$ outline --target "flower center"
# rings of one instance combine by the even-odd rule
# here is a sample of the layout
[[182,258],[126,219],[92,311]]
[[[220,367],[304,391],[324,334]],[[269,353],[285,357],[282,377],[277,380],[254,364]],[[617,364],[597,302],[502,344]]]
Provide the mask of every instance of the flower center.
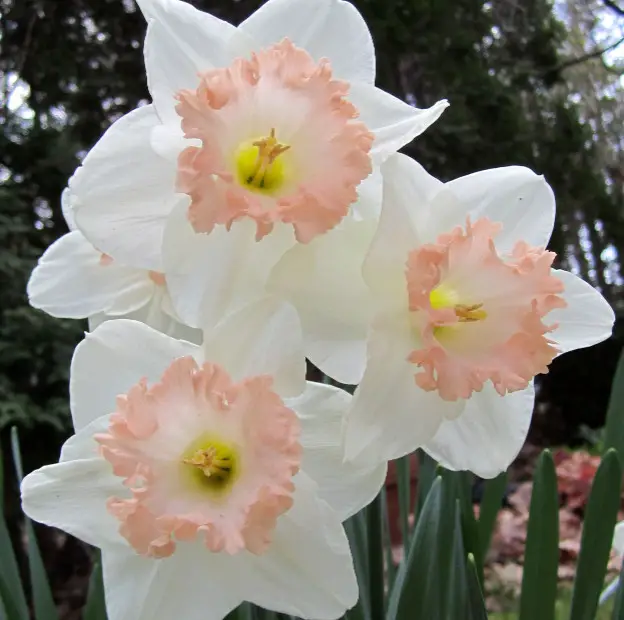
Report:
[[240,472],[238,453],[233,446],[217,439],[210,435],[202,435],[190,444],[183,453],[181,459],[183,466],[182,477],[188,482],[189,486],[196,490],[212,492],[220,495],[232,488]]
[[282,186],[286,176],[285,163],[284,158],[279,156],[290,149],[289,145],[282,144],[275,138],[275,129],[272,128],[269,136],[251,142],[243,143],[237,152],[236,159],[239,182],[248,189],[270,194]]
[[563,283],[550,271],[555,254],[519,241],[510,254],[498,255],[494,240],[501,226],[484,218],[439,236],[435,243],[423,245],[409,253],[406,272],[410,317],[416,333],[416,348],[407,358],[419,368],[415,376],[417,385],[428,391],[437,390],[443,400],[467,399],[489,380],[500,395],[526,388],[536,374],[547,372],[549,364],[557,352],[548,335],[557,325],[545,323],[545,316],[555,308],[565,307],[566,303],[562,297]]
[[459,322],[472,322],[486,320],[487,314],[483,309],[483,303],[469,304],[458,303],[459,297],[455,290],[445,288],[444,286],[439,286],[430,292],[429,299],[432,308],[435,310],[450,308],[454,309],[455,314]]

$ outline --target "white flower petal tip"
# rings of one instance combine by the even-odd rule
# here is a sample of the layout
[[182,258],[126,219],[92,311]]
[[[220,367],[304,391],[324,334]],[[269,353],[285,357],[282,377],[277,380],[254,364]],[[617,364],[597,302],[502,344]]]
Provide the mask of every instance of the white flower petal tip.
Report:
[[622,522],[617,523],[614,530],[614,534],[612,546],[618,555],[622,556],[624,553],[624,521],[620,521]]
[[[113,618],[131,615],[142,620],[166,620],[187,601],[188,588],[168,589],[165,601],[159,585],[192,564],[191,575],[210,573],[220,585],[217,589],[196,588],[196,606],[189,608],[192,620],[205,618],[206,609],[229,609],[245,599],[269,609],[305,618],[338,619],[357,601],[358,590],[349,546],[341,518],[360,509],[379,488],[379,474],[343,469],[344,477],[331,476],[326,461],[339,459],[338,433],[327,434],[322,415],[327,414],[332,426],[339,425],[350,396],[335,389],[311,385],[311,392],[294,399],[302,417],[274,391],[272,376],[264,374],[233,379],[221,365],[203,360],[196,347],[172,339],[131,321],[120,320],[102,324],[78,347],[72,366],[72,408],[80,431],[63,446],[62,462],[31,474],[24,482],[24,504],[28,514],[40,521],[61,528],[103,548],[107,597]],[[97,418],[77,413],[76,409],[101,407],[107,414]],[[118,572],[110,572],[111,563],[119,563]]]
[[532,385],[524,390],[501,396],[489,385],[467,401],[460,415],[454,419],[445,419],[432,439],[422,447],[430,456],[444,467],[454,471],[470,471],[485,479],[493,478],[508,468],[515,458],[524,444],[529,428],[534,407],[535,393]]
[[429,108],[419,109],[401,100],[378,88],[362,83],[352,83],[350,89],[350,98],[359,110],[360,118],[373,133],[375,137],[371,153],[376,162],[382,163],[389,156],[421,134],[440,117],[449,104],[447,100],[441,100]]
[[375,54],[372,38],[364,19],[351,3],[340,0],[269,0],[240,25],[240,29],[251,37],[255,45],[262,47],[276,43],[287,38],[300,47],[307,50],[315,60],[329,59],[337,77],[344,80],[373,84],[375,77]]
[[589,284],[571,273],[560,270],[555,270],[555,274],[564,284],[563,298],[568,305],[564,308],[558,309],[552,312],[549,318],[556,327],[552,333],[552,339],[561,353],[576,349],[588,347],[608,339],[612,334],[613,326],[616,318],[613,309],[602,295]]

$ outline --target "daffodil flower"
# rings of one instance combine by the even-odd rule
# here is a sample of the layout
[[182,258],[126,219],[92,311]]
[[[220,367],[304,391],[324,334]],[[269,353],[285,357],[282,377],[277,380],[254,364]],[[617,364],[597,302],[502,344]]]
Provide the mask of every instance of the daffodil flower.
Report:
[[383,460],[401,457],[420,446],[449,469],[470,470],[486,478],[505,470],[521,448],[527,433],[534,404],[533,377],[546,371],[555,355],[600,342],[610,336],[614,320],[613,310],[594,288],[569,272],[551,268],[555,254],[544,249],[553,230],[555,207],[553,192],[543,178],[520,166],[483,171],[443,184],[406,156],[394,155],[384,166],[384,200],[379,227],[362,270],[377,307],[368,338],[366,372],[355,394],[346,425],[346,452],[349,459]]
[[305,366],[296,311],[271,297],[245,307],[205,335],[203,347],[170,338],[138,322],[120,319],[103,323],[78,346],[72,362],[70,386],[72,415],[76,433],[63,447],[59,463],[32,472],[22,483],[23,510],[33,519],[62,529],[101,549],[109,620],[166,620],[179,616],[189,620],[220,620],[243,601],[303,618],[338,619],[358,598],[357,584],[342,521],[365,506],[379,491],[385,478],[386,464],[357,467],[344,463],[339,430],[351,397],[335,387],[305,382]]
[[[372,40],[363,18],[350,3],[339,0],[270,0],[237,28],[178,0],[140,0],[139,5],[148,22],[145,50],[146,72],[153,102],[119,119],[92,149],[70,182],[77,225],[93,245],[122,264],[165,273],[179,317],[192,327],[214,324],[236,308],[266,293],[272,269],[292,246],[308,245],[327,236],[330,252],[340,252],[340,235],[328,235],[343,223],[377,218],[381,201],[380,164],[391,154],[425,130],[447,108],[444,100],[427,109],[418,109],[375,87],[375,58]],[[322,334],[305,335],[317,345],[308,355],[319,363],[335,354],[331,346],[336,327],[333,321]],[[309,312],[334,305],[328,292]],[[283,294],[278,286],[272,293]]]
[[105,320],[118,317],[139,320],[171,336],[199,342],[200,331],[186,326],[181,323],[174,310],[163,273],[119,264],[109,256],[95,249],[80,231],[76,229],[70,202],[72,194],[66,189],[62,196],[63,213],[70,231],[54,242],[42,255],[29,280],[27,289],[30,305],[58,318],[89,319],[90,329],[94,328]]

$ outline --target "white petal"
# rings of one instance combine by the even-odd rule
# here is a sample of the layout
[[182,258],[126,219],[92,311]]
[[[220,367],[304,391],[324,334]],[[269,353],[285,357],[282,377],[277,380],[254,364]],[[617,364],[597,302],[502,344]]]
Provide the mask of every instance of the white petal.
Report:
[[359,120],[363,121],[371,132],[376,134],[371,153],[376,161],[381,162],[422,133],[439,118],[448,105],[446,100],[439,101],[431,107],[426,109],[420,109],[410,105],[388,93],[371,85],[362,83],[352,83],[349,98],[359,111]]
[[300,323],[296,312],[293,307],[275,297],[264,297],[229,316],[211,332],[206,334],[203,348],[206,361],[220,363],[237,380],[252,376],[268,374],[274,378],[274,390],[284,397],[297,396],[304,390],[306,370]]
[[371,220],[378,221],[381,213],[383,184],[383,178],[379,166],[373,164],[373,170],[370,175],[361,182],[357,188],[358,200],[351,205],[349,213],[345,219],[352,218],[358,220]]
[[431,440],[444,418],[456,416],[463,403],[451,403],[441,400],[436,392],[425,392],[416,385],[414,377],[418,369],[407,360],[411,347],[411,334],[408,316],[406,312],[400,315],[389,315],[375,320],[369,338],[367,367],[362,381],[355,392],[351,408],[348,412],[344,438],[346,459],[363,463],[379,463],[406,455]]
[[78,230],[65,235],[53,243],[41,257],[28,283],[27,290],[30,304],[56,317],[71,318],[85,318],[98,312],[109,312],[114,306],[120,314],[133,311],[147,304],[152,295],[153,285],[145,271],[122,266],[115,262],[103,265],[100,262],[102,256],[84,237]]
[[266,47],[287,38],[300,47],[305,49],[316,61],[324,57],[329,58],[335,76],[340,79],[373,84],[375,79],[375,54],[372,38],[364,19],[352,4],[339,0],[269,0],[240,25],[240,29],[252,37],[258,47]]
[[367,505],[377,496],[386,478],[387,466],[385,462],[378,464],[373,463],[369,465],[344,462],[344,454],[341,438],[344,418],[351,401],[351,396],[343,390],[331,386],[308,382],[306,390],[300,397],[287,401],[287,405],[296,411],[302,423],[301,442],[304,448],[302,468],[319,486],[318,493],[340,516],[343,521],[357,512]]
[[613,541],[612,545],[617,554],[621,556],[624,554],[624,521],[620,521],[622,522],[617,523],[615,527]]
[[228,65],[230,61],[229,41],[236,32],[236,27],[210,14],[195,9],[191,4],[177,0],[138,0],[138,4],[149,23],[144,50],[149,90],[162,121],[180,124],[174,106],[174,96],[180,89],[195,89],[198,84],[198,72]]
[[366,337],[373,310],[371,296],[362,276],[362,264],[375,230],[375,221],[345,220],[338,228],[318,237],[308,244],[298,244],[287,252],[274,268],[267,286],[268,290],[286,299],[296,307],[302,322],[307,357],[326,374],[345,384],[357,384],[363,375],[366,358]]
[[68,228],[71,231],[76,229],[76,226],[73,211],[71,192],[70,192],[69,188],[65,188],[61,195],[61,205],[62,213]]
[[165,231],[163,255],[168,284],[177,315],[189,326],[208,328],[214,325],[230,313],[265,294],[264,288],[271,269],[288,248],[295,243],[292,228],[278,227],[269,235],[259,242],[255,241],[255,225],[251,220],[236,221],[229,232],[224,226],[218,226],[210,234],[196,234],[188,221],[186,207],[180,206],[171,214]]
[[564,291],[562,296],[569,306],[562,309],[557,309],[548,314],[545,319],[547,324],[558,324],[557,328],[547,336],[554,340],[561,352],[592,346],[607,339],[611,336],[615,318],[614,311],[601,294],[590,285],[570,272],[562,270],[553,270],[554,274],[564,282]]
[[152,105],[139,108],[115,122],[92,149],[69,182],[75,219],[78,227],[96,248],[124,264],[162,271],[160,257],[164,224],[169,213],[178,201],[189,200],[174,193],[176,165],[155,153],[151,145],[151,131],[161,123]]
[[[446,183],[446,187],[456,195],[465,210],[453,225],[464,225],[465,216],[469,214],[473,222],[482,216],[503,224],[503,229],[496,239],[497,251],[504,253],[509,252],[517,241],[525,241],[531,245],[545,248],[552,233],[555,215],[555,201],[553,192],[542,176],[538,176],[528,168],[517,166],[511,166],[481,171]],[[447,222],[439,232],[447,232],[450,226]]]
[[421,233],[428,217],[429,202],[433,196],[443,188],[443,184],[435,179],[411,158],[401,154],[394,154],[381,166],[384,179],[383,192],[383,204],[379,225],[363,267],[363,274],[367,284],[378,297],[384,300],[384,305],[396,303],[397,306],[407,307],[407,284],[405,278],[405,266],[409,252],[418,247]]
[[426,452],[446,468],[452,470],[468,470],[483,478],[492,478],[506,470],[516,457],[524,443],[528,432],[532,415],[535,395],[533,386],[501,397],[488,382],[480,393],[475,393],[466,403],[464,410],[456,419],[444,421],[433,439],[426,443],[423,447]]
[[240,587],[244,589],[244,598],[265,608],[311,620],[333,620],[339,618],[357,602],[358,590],[348,541],[338,515],[316,495],[316,484],[301,471],[295,478],[296,489],[294,506],[278,520],[272,544],[266,553],[258,556],[232,557],[237,566]]
[[115,410],[115,397],[126,392],[144,376],[151,382],[159,381],[163,372],[175,358],[189,355],[199,357],[201,349],[193,344],[168,337],[136,321],[119,319],[102,323],[94,332],[86,334],[85,339],[77,346],[71,363],[70,382],[70,401],[74,427],[79,430],[100,416],[108,414]]
[[108,620],[171,620],[178,617],[187,620],[221,620],[243,601],[238,593],[240,589],[236,576],[226,570],[222,561],[224,554],[211,553],[198,541],[194,543],[179,544],[172,557],[156,560],[142,557],[129,550],[108,548],[103,551],[102,558]]
[[125,494],[121,479],[113,475],[110,464],[97,455],[89,459],[75,460],[46,466],[31,473],[24,478],[21,485],[23,510],[32,519],[46,525],[58,528],[92,545],[99,547],[117,543],[122,544],[123,540],[118,532],[119,523],[107,511],[106,502],[109,497]]

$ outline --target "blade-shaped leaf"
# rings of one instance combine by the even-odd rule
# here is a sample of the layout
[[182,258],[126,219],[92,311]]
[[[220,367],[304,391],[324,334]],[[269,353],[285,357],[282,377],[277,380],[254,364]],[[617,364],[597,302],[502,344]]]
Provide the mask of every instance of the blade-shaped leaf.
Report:
[[468,608],[470,615],[470,620],[488,620],[488,617],[486,608],[474,558],[473,554],[469,554],[467,563],[468,583]]
[[454,620],[461,618],[471,619],[466,617],[468,589],[466,566],[466,555],[462,538],[462,526],[460,514],[460,500],[456,500],[455,521],[453,532],[453,542],[451,564],[451,569],[448,575],[448,581],[446,585],[448,593],[447,601],[448,603],[444,616],[439,616],[447,620]]
[[623,351],[618,362],[612,385],[606,419],[604,434],[604,447],[605,453],[609,448],[614,448],[620,456],[624,454],[624,351]]
[[611,449],[605,455],[595,476],[587,506],[581,540],[581,548],[578,560],[573,592],[570,620],[594,620],[600,593],[603,587],[612,544],[613,533],[620,503],[621,475],[620,464],[615,450]]
[[383,522],[381,493],[365,508],[367,521],[368,573],[369,580],[368,593],[372,618],[383,618],[385,611],[384,588],[383,530]]
[[617,593],[616,591],[614,606],[612,614],[612,620],[624,620],[624,561],[623,563],[620,572],[618,580]]
[[411,508],[411,461],[412,455],[408,455],[395,461],[397,476],[397,482],[399,509],[400,526],[405,557],[409,548],[410,533],[409,522],[409,516]]
[[424,450],[418,450],[417,455],[419,464],[418,475],[418,484],[415,511],[415,518],[417,520],[423,508],[425,501],[436,475],[437,462],[430,457]]
[[107,620],[102,569],[102,565],[98,554],[94,560],[89,582],[87,598],[85,606],[83,610],[83,620]]
[[453,547],[453,538],[456,516],[456,496],[452,478],[437,477],[432,485],[412,538],[408,555],[398,571],[390,598],[387,616],[388,620],[411,620],[415,618],[444,618],[449,596],[448,583],[449,573],[452,569]]
[[[28,620],[29,616],[27,604],[21,582],[19,570],[3,510],[0,510],[0,600],[3,604],[7,620]],[[3,455],[0,451],[0,497],[4,497]]]
[[549,451],[545,450],[539,458],[534,477],[527,534],[521,595],[519,620],[553,620],[557,591],[557,573],[559,554],[558,544],[559,534],[559,523],[557,481],[553,459]]
[[[43,562],[37,542],[33,525],[30,519],[26,517],[25,522],[28,561],[35,615],[36,620],[59,620],[58,612],[56,608]],[[19,484],[23,477],[23,472],[17,427],[12,427],[11,432],[11,439],[12,455]]]
[[502,501],[507,483],[507,473],[502,471],[496,478],[484,481],[484,492],[480,506],[478,526],[479,528],[479,539],[481,546],[481,557],[485,557],[489,549],[492,534],[496,521],[498,513],[502,505]]
[[349,519],[343,524],[348,537],[353,558],[356,575],[360,593],[359,599],[355,607],[348,611],[347,618],[350,620],[371,620],[369,595],[368,590],[369,577],[367,560],[368,554],[367,527],[365,516],[365,511],[361,511]]
[[466,553],[472,554],[476,560],[477,572],[479,577],[480,583],[483,583],[483,563],[478,524],[475,517],[472,499],[472,491],[474,480],[473,475],[469,472],[456,472],[452,474],[457,477],[457,486],[460,502],[460,510],[463,544]]
[[387,492],[384,485],[381,492],[382,501],[383,527],[383,543],[385,555],[387,582],[388,591],[391,591],[392,585],[394,581],[396,570],[393,557],[392,548],[392,543],[390,529],[390,522],[387,499]]

